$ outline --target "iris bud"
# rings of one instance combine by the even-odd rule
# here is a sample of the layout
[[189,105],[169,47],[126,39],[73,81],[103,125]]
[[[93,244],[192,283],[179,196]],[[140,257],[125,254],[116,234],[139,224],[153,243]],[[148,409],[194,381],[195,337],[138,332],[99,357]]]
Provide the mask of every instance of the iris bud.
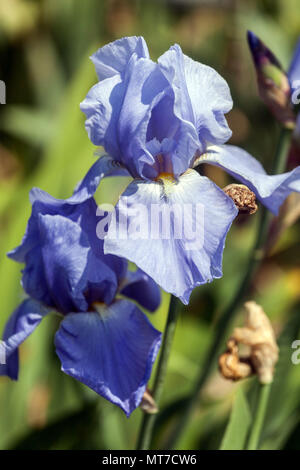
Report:
[[248,42],[256,70],[259,95],[274,116],[283,126],[290,129],[294,129],[295,125],[295,114],[291,102],[291,90],[288,77],[278,60],[275,56],[257,36],[249,30],[248,33]]

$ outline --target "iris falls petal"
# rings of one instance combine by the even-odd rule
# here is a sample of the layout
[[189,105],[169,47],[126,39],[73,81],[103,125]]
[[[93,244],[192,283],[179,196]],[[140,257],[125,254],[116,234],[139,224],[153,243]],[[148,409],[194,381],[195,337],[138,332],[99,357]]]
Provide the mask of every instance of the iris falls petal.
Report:
[[233,220],[237,214],[237,210],[231,199],[225,195],[223,191],[207,178],[200,176],[195,170],[190,170],[179,178],[178,182],[169,179],[153,182],[145,182],[141,180],[136,180],[131,183],[120,198],[116,208],[115,216],[111,220],[108,232],[104,242],[104,252],[126,257],[153,278],[155,282],[165,290],[179,297],[184,303],[188,303],[190,294],[195,287],[222,276],[222,255],[226,236]]
[[17,380],[19,367],[18,352],[18,348],[35,329],[39,324],[44,316],[49,313],[48,309],[38,302],[31,299],[27,299],[20,304],[20,305],[14,312],[9,319],[4,330],[3,337],[2,337],[4,344],[4,359],[5,364],[0,364],[0,375],[7,375],[12,379]]
[[259,200],[272,212],[276,215],[281,205],[289,194],[294,191],[300,192],[300,166],[289,172],[277,175],[268,175],[260,163],[253,157],[243,149],[230,145],[216,146],[209,147],[208,151],[197,160],[195,164],[204,163],[209,163],[221,167],[231,175],[245,184],[254,192]]
[[150,323],[145,315],[132,303],[126,300],[117,300],[108,307],[98,305],[98,312],[79,313],[69,314],[62,322],[55,338],[56,351],[61,361],[63,371],[85,384],[102,396],[120,407],[128,416],[139,404],[141,400],[151,373],[152,366],[158,352],[161,341],[161,334]]

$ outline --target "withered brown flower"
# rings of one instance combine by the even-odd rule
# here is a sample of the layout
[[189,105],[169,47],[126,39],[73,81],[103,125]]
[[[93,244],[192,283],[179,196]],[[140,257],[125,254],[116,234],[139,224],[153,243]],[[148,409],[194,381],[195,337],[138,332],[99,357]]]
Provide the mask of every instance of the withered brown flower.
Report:
[[[261,306],[252,301],[245,302],[246,316],[245,327],[241,327],[235,328],[231,337],[227,344],[227,351],[220,356],[219,363],[220,372],[226,378],[233,380],[238,380],[247,377],[253,373],[256,373],[261,383],[272,383],[274,372],[274,367],[278,359],[278,352],[279,352],[271,322],[263,310]],[[242,344],[249,347],[249,351],[248,355],[242,357],[240,356],[238,344]]]
[[256,197],[254,193],[245,185],[241,184],[229,184],[222,190],[232,199],[240,213],[248,214],[252,215],[257,211],[258,207],[256,203]]

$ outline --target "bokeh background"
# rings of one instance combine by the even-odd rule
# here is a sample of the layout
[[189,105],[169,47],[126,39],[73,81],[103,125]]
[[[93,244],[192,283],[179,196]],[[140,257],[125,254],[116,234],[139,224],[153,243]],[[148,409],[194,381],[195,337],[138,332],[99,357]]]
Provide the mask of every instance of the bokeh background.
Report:
[[[269,169],[279,131],[277,125],[258,97],[254,70],[246,40],[246,29],[252,30],[267,43],[287,68],[300,31],[299,0],[138,0],[0,0],[0,79],[5,81],[7,88],[7,104],[0,107],[0,329],[24,295],[20,285],[20,266],[6,258],[6,252],[20,243],[30,212],[28,194],[31,186],[38,186],[57,197],[67,197],[94,161],[94,149],[84,129],[84,117],[78,106],[97,77],[89,55],[105,43],[126,35],[144,35],[154,60],[176,41],[194,59],[212,66],[229,81],[234,101],[234,108],[227,117],[233,132],[231,143],[244,147],[261,161]],[[0,449],[134,449],[142,413],[138,408],[129,420],[118,409],[88,389],[62,373],[53,347],[53,336],[57,326],[57,318],[51,316],[44,320],[32,336],[21,348],[21,369],[18,383],[0,377]],[[263,432],[262,449],[300,449],[300,367],[291,363],[291,341],[300,339],[299,326],[300,278],[299,239],[299,198],[292,199],[293,214],[280,222],[280,234],[272,245],[269,255],[256,275],[248,297],[260,303],[268,314],[280,339],[281,353]],[[173,346],[162,403],[165,408],[155,428],[155,445],[162,448],[175,419],[179,403],[188,394],[199,371],[211,339],[217,315],[230,300],[242,274],[254,239],[259,215],[238,219],[228,236],[224,257],[224,278],[194,291],[189,307],[182,309]],[[242,386],[248,394],[250,406],[256,393],[252,378],[243,384],[232,384],[219,377],[216,363],[214,370],[200,396],[188,428],[177,445],[181,449],[219,449],[238,388]],[[116,201],[126,182],[118,178],[105,181],[96,195],[100,202]],[[164,294],[161,308],[150,319],[162,331],[165,322],[169,297]],[[220,169],[207,169],[207,174],[223,187],[231,181]],[[241,308],[236,317],[237,324],[243,320],[244,313]]]

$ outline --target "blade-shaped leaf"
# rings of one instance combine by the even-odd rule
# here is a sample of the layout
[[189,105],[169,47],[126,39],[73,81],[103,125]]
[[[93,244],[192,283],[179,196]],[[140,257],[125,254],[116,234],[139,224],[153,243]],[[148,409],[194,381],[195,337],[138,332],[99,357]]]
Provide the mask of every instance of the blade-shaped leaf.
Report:
[[246,439],[251,422],[251,415],[248,403],[244,393],[242,387],[238,387],[235,399],[228,424],[224,435],[221,443],[220,450],[240,450],[244,449]]

